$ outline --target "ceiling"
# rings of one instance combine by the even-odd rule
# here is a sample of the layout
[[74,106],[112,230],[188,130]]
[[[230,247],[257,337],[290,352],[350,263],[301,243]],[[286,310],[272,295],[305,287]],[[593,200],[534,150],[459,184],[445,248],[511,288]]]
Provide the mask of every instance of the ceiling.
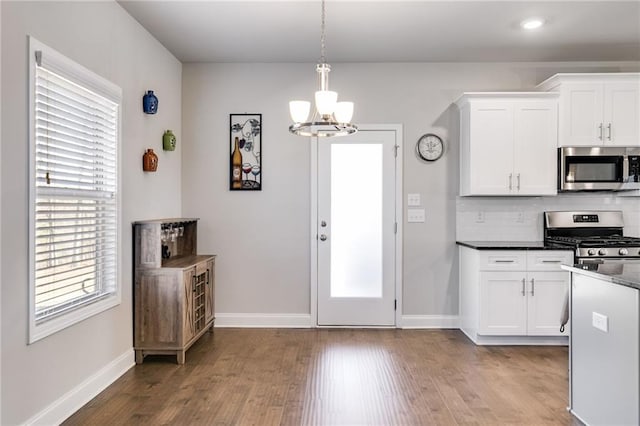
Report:
[[[412,0],[404,1],[326,0],[326,62],[526,62],[549,61],[640,61],[640,0],[614,1],[457,1]],[[261,0],[257,1],[235,0],[183,1],[118,0],[125,9],[182,62],[318,62],[320,55],[320,23],[321,9],[319,0]],[[543,28],[525,33],[518,24],[530,16],[543,17],[547,22]]]

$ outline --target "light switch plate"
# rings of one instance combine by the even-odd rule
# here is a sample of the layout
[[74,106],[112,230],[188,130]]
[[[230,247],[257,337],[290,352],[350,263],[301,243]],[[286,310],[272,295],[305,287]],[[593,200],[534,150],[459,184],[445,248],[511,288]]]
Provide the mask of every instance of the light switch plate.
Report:
[[409,193],[408,196],[407,205],[410,206],[420,206],[421,204],[421,195],[418,193]]
[[608,332],[608,317],[604,315],[600,314],[596,312],[592,312],[592,323],[593,327],[605,332]]
[[425,210],[423,209],[408,209],[407,212],[407,221],[410,223],[414,223],[425,222]]

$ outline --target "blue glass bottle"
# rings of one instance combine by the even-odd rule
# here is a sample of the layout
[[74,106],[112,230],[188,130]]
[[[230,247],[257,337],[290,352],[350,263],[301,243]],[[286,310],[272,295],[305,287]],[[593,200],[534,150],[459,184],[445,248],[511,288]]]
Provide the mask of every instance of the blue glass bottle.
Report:
[[144,113],[151,114],[156,114],[158,107],[158,98],[154,94],[153,90],[148,90],[146,94],[143,97],[143,109]]

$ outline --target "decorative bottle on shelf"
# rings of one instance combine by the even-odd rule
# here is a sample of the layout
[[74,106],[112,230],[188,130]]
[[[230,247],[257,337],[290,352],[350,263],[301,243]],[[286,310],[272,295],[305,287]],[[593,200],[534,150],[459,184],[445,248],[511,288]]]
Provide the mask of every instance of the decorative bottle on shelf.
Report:
[[166,130],[164,134],[163,135],[163,149],[166,151],[174,151],[176,146],[176,138],[174,134],[173,134],[171,130]]
[[144,113],[149,114],[156,114],[158,107],[158,99],[154,94],[153,90],[148,90],[143,97],[143,109]]
[[239,138],[235,136],[234,146],[234,150],[232,154],[231,165],[232,163],[232,189],[242,189],[242,155],[240,151],[239,144]]
[[158,156],[154,153],[153,149],[147,149],[143,157],[143,171],[155,172],[157,170],[158,162]]

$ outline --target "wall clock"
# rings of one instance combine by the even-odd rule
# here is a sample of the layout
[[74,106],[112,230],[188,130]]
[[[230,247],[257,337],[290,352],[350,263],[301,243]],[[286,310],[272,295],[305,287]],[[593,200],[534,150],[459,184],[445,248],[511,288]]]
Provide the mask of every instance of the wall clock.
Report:
[[427,161],[436,161],[443,155],[444,151],[444,147],[443,140],[437,135],[428,133],[420,137],[416,145],[416,151],[420,158]]

